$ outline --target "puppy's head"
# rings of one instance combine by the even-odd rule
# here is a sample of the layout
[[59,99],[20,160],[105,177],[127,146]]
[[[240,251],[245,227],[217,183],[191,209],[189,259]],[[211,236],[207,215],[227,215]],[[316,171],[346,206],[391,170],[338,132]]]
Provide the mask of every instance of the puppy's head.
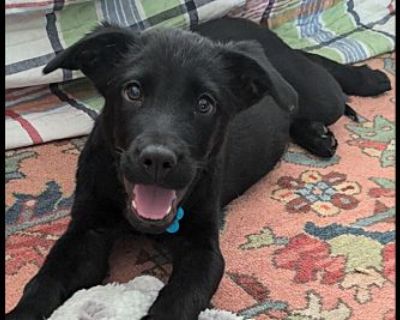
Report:
[[115,149],[121,152],[119,174],[127,195],[126,217],[137,228],[143,231],[156,233],[163,232],[173,219],[178,207],[194,180],[199,170],[206,169],[208,161],[217,154],[223,142],[229,121],[238,113],[254,104],[269,93],[282,108],[289,110],[297,105],[297,96],[295,92],[270,64],[258,43],[248,42],[222,45],[190,32],[172,29],[154,29],[139,34],[125,28],[103,25],[54,58],[44,69],[45,74],[58,68],[79,69],[91,80],[106,100],[102,116],[106,130],[105,135]]

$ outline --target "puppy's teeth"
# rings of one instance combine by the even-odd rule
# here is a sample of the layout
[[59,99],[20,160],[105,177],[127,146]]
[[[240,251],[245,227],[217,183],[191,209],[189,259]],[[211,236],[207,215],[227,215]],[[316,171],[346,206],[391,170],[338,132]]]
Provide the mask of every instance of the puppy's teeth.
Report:
[[136,204],[134,200],[132,200],[132,205],[134,208],[135,210],[136,208]]
[[167,210],[168,213],[171,211],[172,207],[173,206],[169,206],[169,208]]

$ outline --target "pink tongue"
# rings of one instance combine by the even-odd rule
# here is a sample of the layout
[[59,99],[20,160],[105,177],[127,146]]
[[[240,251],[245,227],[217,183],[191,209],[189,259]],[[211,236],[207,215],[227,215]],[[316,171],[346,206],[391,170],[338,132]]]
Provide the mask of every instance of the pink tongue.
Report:
[[146,185],[136,184],[133,190],[137,213],[144,218],[149,219],[157,220],[162,219],[169,213],[169,209],[172,203],[176,196],[175,191],[170,189],[165,189],[157,186],[151,185]]

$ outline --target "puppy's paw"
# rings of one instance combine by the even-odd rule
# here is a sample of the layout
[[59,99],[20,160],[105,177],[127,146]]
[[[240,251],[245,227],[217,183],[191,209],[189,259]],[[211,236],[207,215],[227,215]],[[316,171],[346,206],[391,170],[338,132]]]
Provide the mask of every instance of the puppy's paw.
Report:
[[13,311],[13,312],[6,314],[5,317],[6,320],[40,320],[44,319],[43,317],[36,315],[31,312],[27,312]]
[[387,75],[383,72],[379,70],[373,70],[364,64],[363,66],[358,67],[358,71],[361,81],[359,88],[358,88],[360,96],[375,96],[390,90],[392,89],[390,80]]
[[322,134],[314,138],[315,142],[314,141],[316,151],[315,152],[316,155],[320,157],[326,158],[330,158],[331,157],[335,154],[338,144],[337,140],[333,134],[328,128],[324,127],[326,131]]
[[332,157],[335,153],[338,145],[338,143],[332,132],[324,125],[318,122],[310,122],[306,125],[299,124],[295,125],[291,128],[291,135],[295,143],[296,143],[313,154],[319,157],[324,158],[328,158]]

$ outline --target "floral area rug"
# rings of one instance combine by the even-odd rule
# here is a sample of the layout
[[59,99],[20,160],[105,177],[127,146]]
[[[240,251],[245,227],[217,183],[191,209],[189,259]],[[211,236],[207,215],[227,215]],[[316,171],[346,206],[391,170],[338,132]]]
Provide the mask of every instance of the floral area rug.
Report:
[[[228,206],[221,232],[221,245],[226,261],[226,272],[212,303],[216,307],[237,312],[249,319],[322,320],[395,320],[394,299],[395,277],[395,191],[394,187],[395,145],[395,90],[373,98],[351,98],[350,104],[361,114],[361,123],[355,123],[344,117],[332,126],[340,145],[336,155],[327,162],[316,159],[298,147],[292,145],[277,168],[239,198]],[[74,187],[74,173],[78,156],[85,139],[81,138],[6,152],[6,310],[10,310],[20,297],[24,285],[38,270],[50,248],[66,228]],[[110,275],[105,281],[126,281],[140,274],[152,274],[165,281],[171,269],[167,256],[161,249],[144,239],[137,239],[127,236],[117,244],[111,259]],[[372,67],[382,69],[395,81],[394,53],[368,61]]]

